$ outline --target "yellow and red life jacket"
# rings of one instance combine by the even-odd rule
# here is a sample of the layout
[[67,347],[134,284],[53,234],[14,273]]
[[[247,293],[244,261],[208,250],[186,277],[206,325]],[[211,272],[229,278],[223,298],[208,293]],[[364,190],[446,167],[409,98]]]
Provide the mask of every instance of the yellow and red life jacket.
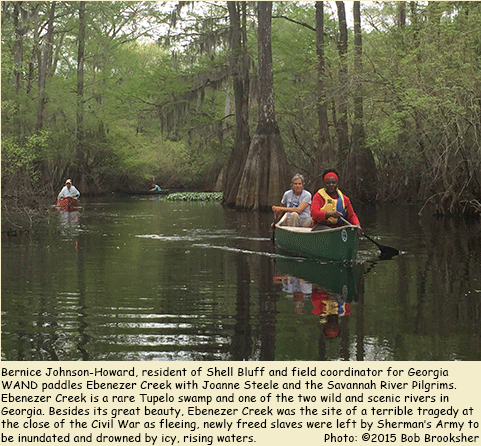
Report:
[[[347,215],[345,204],[344,197],[340,190],[337,188],[338,199],[333,198],[326,192],[325,188],[322,188],[317,191],[321,195],[325,202],[323,206],[320,210],[324,212],[332,212],[337,211],[341,213],[345,219]],[[341,224],[342,221],[339,218],[331,217],[327,220],[328,224],[335,225]]]

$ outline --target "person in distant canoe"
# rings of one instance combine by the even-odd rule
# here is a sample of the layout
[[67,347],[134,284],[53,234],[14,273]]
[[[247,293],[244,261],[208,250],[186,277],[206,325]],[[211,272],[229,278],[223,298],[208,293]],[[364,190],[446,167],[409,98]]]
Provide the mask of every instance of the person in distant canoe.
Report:
[[322,176],[324,184],[324,188],[319,189],[313,196],[311,208],[311,216],[315,223],[314,228],[319,230],[345,225],[340,217],[344,218],[351,224],[359,227],[359,231],[362,233],[360,222],[352,206],[350,199],[338,189],[339,175],[335,169],[328,169],[323,172]]
[[64,198],[70,198],[77,199],[80,197],[80,193],[72,183],[71,179],[67,179],[65,183],[65,185],[60,192],[57,197],[57,203],[58,203]]
[[292,189],[285,192],[281,200],[282,206],[273,206],[272,209],[275,215],[275,221],[279,221],[283,214],[287,212],[288,216],[286,220],[286,226],[312,227],[313,221],[310,215],[310,208],[312,196],[308,191],[304,190],[304,179],[302,175],[297,174],[292,178],[291,183]]
[[161,187],[156,184],[152,184],[152,186],[150,190],[150,191],[155,192],[153,191],[157,192],[161,192]]

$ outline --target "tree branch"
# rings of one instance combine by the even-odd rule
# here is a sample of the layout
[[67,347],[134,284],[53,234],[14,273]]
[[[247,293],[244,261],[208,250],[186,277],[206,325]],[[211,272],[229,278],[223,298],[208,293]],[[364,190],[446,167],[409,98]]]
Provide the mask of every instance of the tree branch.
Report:
[[272,16],[273,19],[281,18],[304,27],[310,30],[315,32],[316,30],[315,28],[310,25],[306,23],[297,21],[286,16],[282,15],[278,16]]

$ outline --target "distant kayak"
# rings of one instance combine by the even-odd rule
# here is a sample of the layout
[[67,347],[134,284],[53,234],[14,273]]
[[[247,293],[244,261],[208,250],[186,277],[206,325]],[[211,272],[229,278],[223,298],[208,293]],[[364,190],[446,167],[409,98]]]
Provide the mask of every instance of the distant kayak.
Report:
[[166,195],[170,192],[169,191],[168,189],[163,189],[159,191],[155,190],[154,191],[150,190],[136,190],[122,189],[117,191],[120,193],[130,195]]
[[71,197],[65,197],[63,198],[57,202],[57,208],[61,210],[68,210],[66,211],[74,210],[78,209],[81,205],[79,201],[79,200],[76,199]]

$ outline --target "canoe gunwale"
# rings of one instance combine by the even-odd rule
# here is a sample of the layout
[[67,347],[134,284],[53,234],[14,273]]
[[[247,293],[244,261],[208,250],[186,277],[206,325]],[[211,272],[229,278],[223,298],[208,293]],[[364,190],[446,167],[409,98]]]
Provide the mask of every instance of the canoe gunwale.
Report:
[[81,203],[78,199],[71,197],[63,197],[56,205],[57,209],[70,211],[71,210],[77,210],[81,207]]
[[358,227],[354,225],[346,225],[338,227],[328,227],[325,229],[318,231],[313,231],[312,228],[301,227],[287,226],[281,225],[287,218],[286,213],[281,219],[274,227],[279,228],[288,232],[303,234],[310,234],[329,233],[342,231],[343,229],[352,228],[358,229]]

